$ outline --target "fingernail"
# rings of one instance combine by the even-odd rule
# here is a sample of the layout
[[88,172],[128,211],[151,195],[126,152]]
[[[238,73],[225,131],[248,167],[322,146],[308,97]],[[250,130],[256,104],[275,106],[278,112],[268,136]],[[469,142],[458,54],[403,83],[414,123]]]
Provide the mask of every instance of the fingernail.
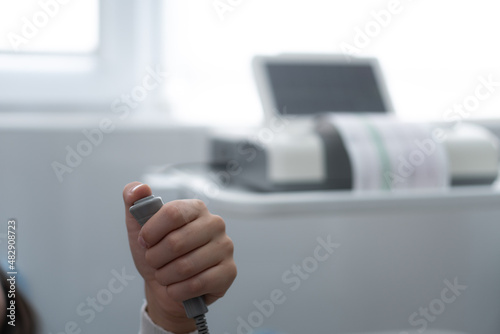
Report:
[[142,236],[139,236],[138,238],[138,242],[143,249],[147,249],[147,245],[145,241]]
[[135,190],[140,187],[144,185],[142,183],[132,188],[130,191],[131,194],[134,193]]

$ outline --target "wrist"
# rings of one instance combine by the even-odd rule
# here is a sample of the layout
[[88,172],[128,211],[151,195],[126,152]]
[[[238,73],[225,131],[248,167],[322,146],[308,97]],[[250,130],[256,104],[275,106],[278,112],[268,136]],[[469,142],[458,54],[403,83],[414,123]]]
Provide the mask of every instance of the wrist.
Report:
[[196,330],[196,325],[194,319],[187,318],[185,314],[181,315],[172,313],[165,310],[161,305],[158,300],[155,296],[156,294],[153,288],[146,283],[145,288],[145,293],[147,302],[146,311],[153,322],[158,326],[170,332],[179,334],[184,333],[188,333],[192,332]]

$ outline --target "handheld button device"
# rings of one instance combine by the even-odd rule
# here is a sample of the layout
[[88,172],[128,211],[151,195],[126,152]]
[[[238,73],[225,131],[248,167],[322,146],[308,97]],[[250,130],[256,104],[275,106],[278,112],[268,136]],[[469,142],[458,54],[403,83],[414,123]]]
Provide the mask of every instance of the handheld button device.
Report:
[[[136,201],[129,209],[130,212],[142,227],[164,204],[161,198],[151,195]],[[207,334],[209,333],[205,317],[205,313],[209,311],[202,297],[200,296],[184,301],[183,302],[187,317],[195,319],[196,324],[199,334]]]

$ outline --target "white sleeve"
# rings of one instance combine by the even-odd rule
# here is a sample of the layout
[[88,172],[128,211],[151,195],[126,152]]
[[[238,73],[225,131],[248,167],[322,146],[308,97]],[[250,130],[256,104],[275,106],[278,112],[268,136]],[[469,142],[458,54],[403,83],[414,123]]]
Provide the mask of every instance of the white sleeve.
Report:
[[[153,322],[146,311],[146,308],[147,304],[145,301],[141,309],[141,313],[140,330],[139,334],[174,334],[176,333],[169,332],[158,326]],[[197,334],[197,330],[192,332],[188,334]]]

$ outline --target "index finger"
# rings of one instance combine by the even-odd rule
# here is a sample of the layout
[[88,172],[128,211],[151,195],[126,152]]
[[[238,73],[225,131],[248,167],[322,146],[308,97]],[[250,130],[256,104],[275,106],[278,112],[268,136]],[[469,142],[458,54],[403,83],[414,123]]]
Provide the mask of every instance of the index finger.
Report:
[[148,248],[156,244],[171,232],[195,220],[203,214],[207,210],[205,204],[199,200],[177,200],[166,203],[155,215],[154,214],[142,228],[138,236],[143,238]]

